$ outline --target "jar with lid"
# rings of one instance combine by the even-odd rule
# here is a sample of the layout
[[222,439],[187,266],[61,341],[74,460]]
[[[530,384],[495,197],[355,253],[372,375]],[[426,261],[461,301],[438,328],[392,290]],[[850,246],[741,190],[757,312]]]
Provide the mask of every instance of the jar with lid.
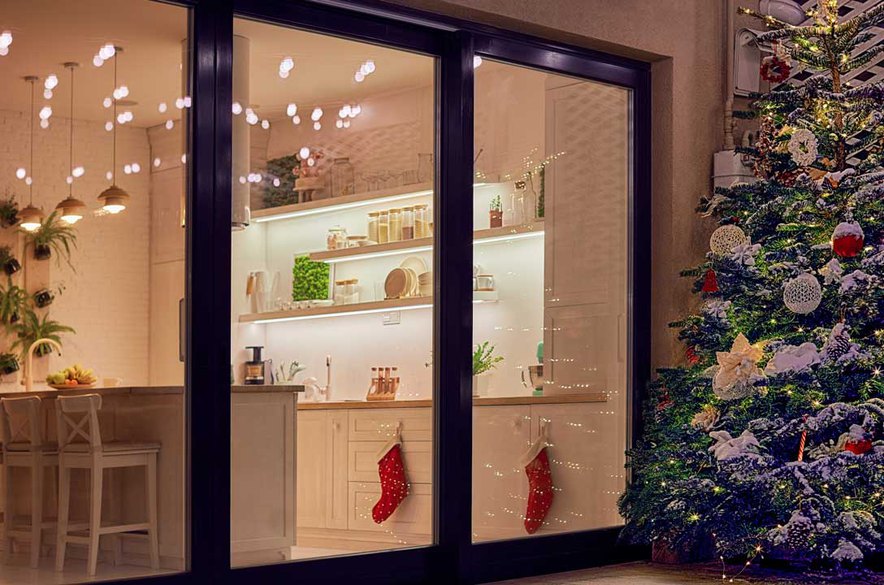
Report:
[[407,206],[402,209],[402,240],[410,240],[415,238],[415,229],[414,206]]
[[341,305],[346,304],[346,288],[347,280],[343,279],[341,280],[335,280],[334,285],[333,297],[335,305]]
[[415,216],[414,220],[415,224],[415,238],[423,238],[430,237],[431,235],[429,227],[429,213],[427,204],[421,204],[416,206],[414,212]]
[[378,238],[376,241],[379,243],[387,243],[389,240],[389,212],[385,210],[378,212]]
[[369,240],[377,244],[378,240],[378,230],[379,212],[370,212],[368,215],[368,240]]
[[342,249],[347,247],[347,234],[346,229],[338,225],[329,228],[327,236],[327,249],[330,250]]
[[330,170],[331,196],[336,197],[353,194],[354,190],[354,170],[352,165],[347,157],[335,158]]
[[351,304],[358,303],[360,298],[359,280],[354,278],[344,281],[344,294],[345,304]]
[[402,210],[399,208],[394,208],[389,210],[389,241],[392,242],[402,240]]

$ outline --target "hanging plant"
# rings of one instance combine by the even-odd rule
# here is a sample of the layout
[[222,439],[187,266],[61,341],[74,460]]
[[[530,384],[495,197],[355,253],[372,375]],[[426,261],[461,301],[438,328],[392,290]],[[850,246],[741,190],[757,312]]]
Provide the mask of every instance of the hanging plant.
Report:
[[[61,345],[61,333],[75,333],[74,329],[49,318],[48,313],[41,318],[29,307],[24,310],[22,320],[16,326],[17,339],[10,349],[17,350],[20,359],[24,360],[31,345],[39,339],[50,339]],[[40,357],[50,354],[53,348],[47,342],[36,346],[35,355]]]
[[15,197],[9,190],[5,190],[2,198],[0,198],[0,227],[11,227],[17,225],[19,219],[18,215],[19,209]]
[[63,259],[72,270],[76,271],[71,261],[71,254],[77,243],[77,235],[75,229],[61,220],[57,210],[49,214],[38,229],[33,232],[27,234],[28,243],[34,245],[34,257],[38,260],[45,260],[51,257],[54,252],[59,263]]
[[13,255],[10,246],[2,246],[0,249],[0,266],[7,275],[11,276],[21,270],[21,264]]
[[12,283],[11,278],[8,278],[6,287],[0,286],[0,322],[9,327],[18,323],[24,311],[28,309],[28,305],[30,297],[26,290]]

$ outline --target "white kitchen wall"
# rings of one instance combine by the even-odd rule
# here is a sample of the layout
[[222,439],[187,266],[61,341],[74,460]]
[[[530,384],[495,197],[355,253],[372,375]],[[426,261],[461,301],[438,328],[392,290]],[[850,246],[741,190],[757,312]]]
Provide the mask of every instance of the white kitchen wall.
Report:
[[[104,174],[111,169],[111,133],[105,131],[103,122],[76,120],[74,124],[75,141],[74,164],[85,166],[85,175],[75,181],[74,195],[86,202],[90,213],[77,225],[79,246],[71,256],[76,272],[63,264],[59,266],[54,258],[47,262],[49,284],[66,288],[49,309],[52,318],[75,328],[76,334],[64,334],[64,355],[60,358],[53,356],[35,369],[35,379],[48,369],[55,370],[76,362],[95,369],[101,376],[122,377],[126,383],[143,384],[148,382],[148,339],[149,289],[148,266],[150,241],[149,148],[146,130],[123,126],[118,133],[118,165],[138,162],[141,173],[126,175],[119,172],[118,183],[132,195],[128,210],[118,215],[95,216],[93,212],[99,208],[95,197],[109,185]],[[65,178],[69,170],[68,119],[53,115],[48,129],[36,128],[34,148],[34,203],[48,213],[69,193]],[[0,111],[0,190],[8,189],[16,194],[20,206],[27,205],[28,187],[15,177],[15,169],[28,166],[28,115],[22,112]]]

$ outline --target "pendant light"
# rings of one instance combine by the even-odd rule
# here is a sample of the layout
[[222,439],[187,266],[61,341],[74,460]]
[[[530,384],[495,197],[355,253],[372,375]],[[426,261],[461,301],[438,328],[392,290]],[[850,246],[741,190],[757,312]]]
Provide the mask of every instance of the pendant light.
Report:
[[29,126],[30,130],[30,152],[29,175],[26,180],[29,186],[29,205],[19,211],[18,215],[21,228],[28,232],[32,232],[38,229],[42,225],[43,214],[42,210],[33,205],[33,183],[34,165],[33,161],[34,147],[34,120],[35,98],[35,83],[40,79],[36,76],[27,76],[23,79],[31,85],[31,103],[30,122]]
[[[113,214],[117,214],[126,209],[126,205],[130,197],[126,191],[116,185],[115,180],[117,175],[116,162],[116,153],[117,131],[118,122],[117,117],[117,98],[112,96],[113,104],[113,165],[111,173],[112,181],[112,185],[99,194],[98,199],[102,205],[102,209],[107,212]],[[114,61],[114,93],[117,89],[117,62],[122,48],[115,46]]]
[[70,144],[69,157],[69,176],[66,178],[69,185],[69,195],[56,206],[56,210],[59,214],[62,221],[71,225],[82,219],[86,208],[85,203],[73,197],[72,191],[74,179],[73,154],[74,100],[74,69],[80,65],[74,62],[68,62],[63,64],[70,72],[70,129],[69,140]]

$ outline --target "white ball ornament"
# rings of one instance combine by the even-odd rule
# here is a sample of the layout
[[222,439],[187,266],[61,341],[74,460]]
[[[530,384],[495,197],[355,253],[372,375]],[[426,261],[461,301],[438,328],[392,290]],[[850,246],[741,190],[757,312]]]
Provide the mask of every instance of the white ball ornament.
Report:
[[786,283],[783,293],[783,301],[787,308],[794,313],[805,314],[812,312],[820,305],[822,298],[822,289],[820,284],[816,277],[808,273],[803,273]]
[[729,224],[718,227],[711,235],[709,244],[712,252],[720,256],[730,254],[735,247],[745,243],[748,239],[744,231],[739,227],[733,224]]

